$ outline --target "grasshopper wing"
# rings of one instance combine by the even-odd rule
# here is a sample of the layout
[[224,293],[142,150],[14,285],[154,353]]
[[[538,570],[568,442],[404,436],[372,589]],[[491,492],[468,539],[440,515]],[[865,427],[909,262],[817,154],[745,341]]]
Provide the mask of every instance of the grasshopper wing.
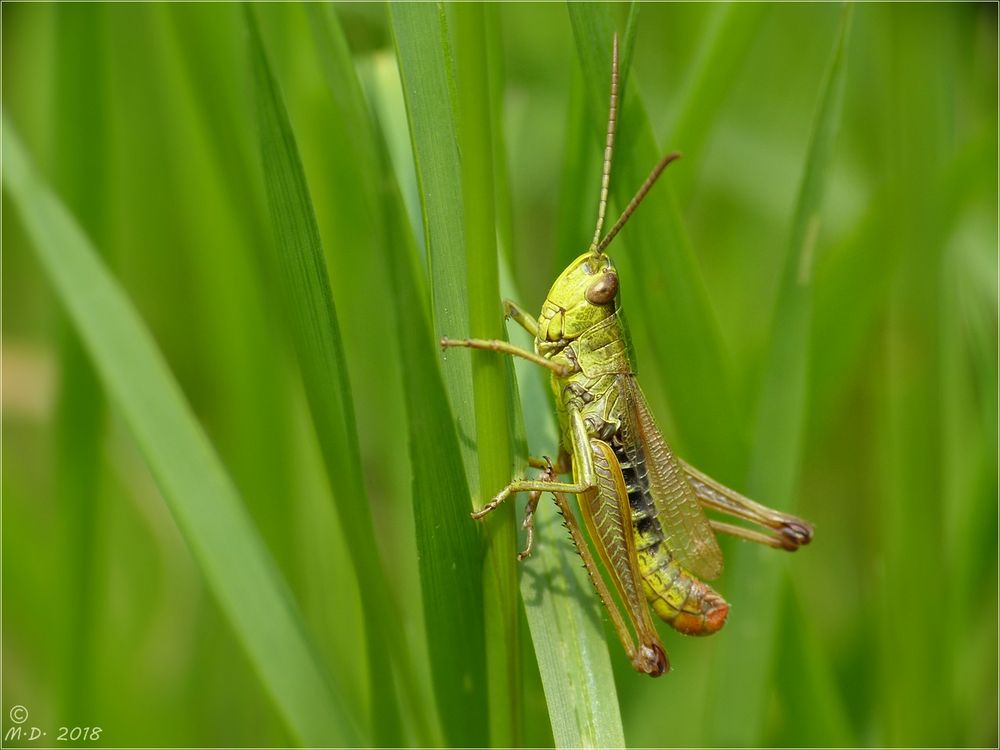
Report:
[[621,379],[628,406],[625,426],[627,450],[634,450],[641,446],[648,472],[649,488],[668,549],[683,566],[700,579],[713,580],[721,574],[723,566],[722,554],[715,535],[677,458],[660,433],[638,384],[631,375],[622,375]]

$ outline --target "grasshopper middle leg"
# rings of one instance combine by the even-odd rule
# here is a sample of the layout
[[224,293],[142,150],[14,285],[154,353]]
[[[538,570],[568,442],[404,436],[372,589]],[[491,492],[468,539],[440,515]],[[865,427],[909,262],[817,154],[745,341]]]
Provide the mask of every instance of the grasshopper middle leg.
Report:
[[[578,410],[573,409],[569,411],[570,434],[576,465],[574,469],[574,482],[559,482],[540,478],[533,480],[515,480],[511,482],[485,505],[470,515],[478,520],[492,511],[511,496],[519,492],[560,492],[579,495],[591,489],[595,482],[594,468],[589,447],[589,440],[583,419]],[[559,463],[564,463],[562,451]],[[546,462],[546,468],[552,466]]]
[[505,318],[513,320],[525,330],[533,337],[537,337],[538,333],[538,324],[537,320],[521,307],[511,300],[505,299],[503,302]]

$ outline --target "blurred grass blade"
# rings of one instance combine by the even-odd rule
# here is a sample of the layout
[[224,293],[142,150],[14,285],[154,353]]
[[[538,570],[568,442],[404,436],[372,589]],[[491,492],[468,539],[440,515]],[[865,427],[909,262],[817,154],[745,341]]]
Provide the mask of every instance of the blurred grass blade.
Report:
[[[63,670],[60,714],[67,723],[85,723],[93,714],[92,700],[95,669],[93,641],[97,616],[104,600],[98,572],[103,560],[103,530],[99,521],[105,504],[101,500],[106,407],[99,381],[78,336],[66,325],[60,343],[58,414],[54,427],[56,437],[55,476],[64,537],[60,544],[66,569],[65,649],[60,658]],[[104,11],[99,5],[75,5],[58,6],[55,17],[56,49],[55,82],[55,187],[99,252],[107,252],[108,198],[105,128],[107,98],[102,82]]]
[[398,704],[394,688],[385,689],[385,676],[391,674],[389,654],[402,655],[405,645],[377,549],[368,500],[362,476],[354,415],[339,329],[316,220],[290,125],[267,59],[251,8],[245,10],[251,41],[261,151],[267,199],[275,229],[277,258],[270,258],[266,268],[276,276],[281,293],[326,471],[359,583],[367,630],[366,644],[370,671],[370,717],[374,738],[378,744],[398,745],[401,731]]
[[[631,320],[648,331],[658,371],[664,373],[664,385],[680,435],[676,436],[688,457],[723,477],[734,472],[741,450],[742,431],[720,333],[670,189],[668,175],[647,197],[642,208],[622,233],[619,241],[627,244],[628,252],[615,255],[616,263],[636,269],[623,288]],[[568,3],[568,8],[590,108],[596,150],[603,141],[607,115],[611,44],[614,28],[607,5],[594,3]],[[625,93],[620,113],[611,187],[618,206],[625,206],[661,156],[644,107],[634,84]],[[596,210],[598,178],[594,176],[594,200],[580,210]]]
[[377,245],[385,255],[396,299],[392,307],[399,333],[400,361],[407,363],[403,383],[408,415],[409,445],[413,475],[413,504],[425,624],[439,716],[449,746],[477,747],[487,745],[486,685],[484,656],[480,542],[474,525],[468,517],[469,495],[457,436],[439,368],[420,261],[386,146],[367,109],[342,29],[331,6],[312,5],[307,8],[332,96],[336,99],[339,114],[353,123],[358,153],[373,155],[375,174],[362,186],[367,190],[380,183],[382,189],[371,197],[382,204],[382,220],[372,230],[381,234]]
[[[850,727],[842,698],[832,674],[831,665],[818,643],[816,618],[810,616],[793,586],[786,586],[782,609],[785,634],[775,659],[776,669],[788,674],[795,674],[799,679],[793,684],[783,681],[777,681],[783,707],[787,714],[784,728],[789,739],[797,737],[821,737],[832,747],[857,747],[858,743]],[[779,736],[777,744],[782,744]]]
[[[712,131],[712,126],[725,99],[733,85],[754,41],[758,36],[760,25],[768,7],[766,3],[732,3],[719,3],[712,8],[713,18],[709,29],[699,46],[699,50],[678,95],[678,112],[676,121],[669,130],[670,134],[668,147],[682,150],[686,158],[699,159],[703,143]],[[676,178],[686,184],[691,183],[683,177],[696,173],[693,169]]]
[[323,671],[291,596],[248,517],[233,484],[195,418],[143,322],[64,207],[39,180],[10,122],[3,118],[4,185],[22,217],[37,254],[97,368],[105,389],[125,418],[197,560],[208,585],[258,671],[264,685],[293,732],[305,745],[363,745],[363,738],[345,707],[335,677]]
[[[844,398],[849,376],[866,355],[872,333],[885,309],[885,279],[894,277],[899,264],[907,258],[892,236],[893,196],[888,186],[870,199],[868,209],[856,230],[843,242],[826,252],[815,268],[817,275],[812,323],[814,332],[837,330],[838,336],[813,337],[809,368],[812,385],[810,412],[820,415],[835,415],[839,411],[836,397]],[[976,195],[989,188],[994,176],[980,168],[982,164],[996,162],[997,146],[994,132],[985,129],[974,138],[969,139],[958,153],[938,171],[927,173],[926,183],[933,188],[935,210],[929,226],[928,241],[944,245],[960,217],[960,213]],[[851,299],[852,315],[843,315],[844,299]]]
[[[486,50],[486,23],[483,5],[462,2],[454,7],[458,129],[463,201],[463,222],[469,310],[469,336],[485,339],[505,338],[500,298],[494,203],[492,132]],[[516,746],[523,743],[520,632],[518,607],[514,503],[506,503],[491,513],[484,529],[486,540],[483,576],[487,656],[490,739],[494,746]],[[511,480],[512,454],[508,420],[511,411],[507,379],[510,363],[492,351],[471,351],[480,490],[477,505],[482,505]],[[447,46],[440,50],[446,57]]]
[[[750,495],[784,510],[794,510],[807,412],[807,369],[812,298],[812,270],[819,234],[822,199],[841,110],[851,6],[845,5],[827,71],[819,89],[820,96],[791,229],[790,240],[776,306],[758,407],[747,489]],[[777,634],[782,560],[770,550],[753,545],[739,545],[729,562],[731,592],[747,597],[747,608],[740,608],[740,618],[729,625],[716,654],[717,673],[710,692],[709,744],[755,745],[762,741]]]
[[813,265],[819,236],[822,202],[836,131],[839,125],[845,75],[845,53],[852,6],[845,5],[831,60],[821,90],[821,97],[798,195],[789,246],[770,335],[770,344],[756,417],[752,457],[748,482],[751,491],[774,502],[792,502],[799,471],[805,421],[809,327],[811,318]]
[[588,231],[593,232],[593,218],[580,208],[593,201],[593,173],[599,174],[600,166],[594,167],[597,161],[597,151],[594,147],[587,98],[580,70],[577,65],[572,72],[567,111],[559,195],[558,212],[556,218],[556,250],[549,277],[553,279],[581,252],[581,244]]
[[489,75],[489,86],[494,183],[495,213],[501,262],[513,264],[515,236],[513,205],[510,183],[507,138],[504,122],[504,85],[506,78],[502,25],[501,6],[496,3],[486,3],[485,7],[487,34],[486,47],[487,67]]
[[[879,369],[877,449],[880,466],[877,526],[880,565],[876,588],[879,646],[875,653],[882,683],[890,679],[895,687],[876,696],[884,721],[881,742],[887,745],[952,745],[962,728],[953,708],[956,686],[973,677],[974,670],[962,669],[954,683],[951,678],[957,645],[977,638],[969,613],[996,607],[996,547],[985,564],[993,571],[987,590],[966,608],[953,610],[955,589],[963,585],[946,547],[951,481],[943,456],[955,446],[946,446],[949,401],[947,373],[942,369],[945,341],[956,335],[944,313],[947,280],[957,272],[956,240],[940,222],[947,219],[951,199],[927,187],[928,176],[939,174],[958,144],[954,123],[941,115],[954,105],[955,90],[971,72],[953,64],[941,64],[938,55],[927,53],[941,42],[958,49],[952,17],[944,8],[933,8],[908,22],[902,9],[887,5],[880,18],[892,31],[907,22],[908,34],[891,36],[893,61],[889,82],[896,104],[883,132],[892,137],[893,148],[886,153],[889,192],[888,237],[893,253],[903,259],[887,287],[888,315],[877,359]],[[961,612],[945,639],[933,629],[912,626],[921,620],[927,592],[940,592],[942,611]],[[995,217],[996,194],[993,188],[989,208],[983,205],[981,215]],[[996,119],[986,125],[991,143],[996,143]],[[979,241],[992,240],[992,256],[996,258],[996,229]],[[974,288],[966,287],[961,296],[967,303],[976,298]],[[987,293],[995,310],[996,291]],[[989,506],[996,507],[996,494],[991,492]],[[996,528],[995,516],[983,518]],[[979,651],[978,659],[996,657]],[[986,178],[995,186],[996,172]],[[997,473],[995,451],[991,474]],[[994,669],[993,703],[997,694]],[[908,625],[895,628],[890,620]]]
[[[389,4],[390,20],[406,107],[422,210],[427,263],[431,281],[432,321],[435,338],[464,335],[469,329],[466,259],[463,244],[462,179],[458,150],[458,139],[453,108],[454,94],[443,7],[438,4],[394,2]],[[443,374],[458,432],[470,491],[474,497],[479,491],[478,460],[474,441],[475,425],[471,362],[466,352],[447,353]]]
[[624,28],[624,32],[621,38],[620,63],[620,76],[619,91],[624,92],[628,90],[628,83],[638,30],[638,24],[641,6],[638,0],[630,0]]

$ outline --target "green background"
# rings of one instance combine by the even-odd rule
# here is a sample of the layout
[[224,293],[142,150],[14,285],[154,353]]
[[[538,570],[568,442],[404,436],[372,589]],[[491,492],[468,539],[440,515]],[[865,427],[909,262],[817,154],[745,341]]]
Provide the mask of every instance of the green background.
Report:
[[[208,440],[195,430],[155,431],[175,400],[107,334],[89,278],[59,258],[70,242],[51,241],[47,265],[25,215],[52,226],[43,201],[20,197],[5,162],[3,212],[3,730],[16,703],[51,737],[60,726],[102,726],[102,745],[481,744],[540,746],[623,740],[629,745],[995,745],[997,731],[997,5],[840,4],[575,6],[555,4],[487,6],[305,6],[4,4],[3,13],[5,142],[15,127],[38,171],[77,220],[129,301],[124,320],[142,319]],[[590,242],[598,187],[612,24],[623,34],[628,95],[619,126],[612,218],[656,159],[651,144],[684,152],[609,250],[618,264],[643,388],[677,452],[725,482],[815,523],[814,544],[792,556],[723,539],[728,569],[715,586],[733,604],[727,628],[711,639],[690,639],[660,628],[675,671],[655,681],[634,673],[576,569],[562,577],[541,551],[518,572],[513,513],[476,528],[464,515],[496,482],[523,466],[523,441],[548,453],[536,375],[519,370],[525,428],[504,366],[476,360],[476,403],[458,403],[465,353],[439,356],[434,338],[501,324],[492,247],[462,237],[497,237],[502,286],[533,312],[560,269]],[[209,458],[214,451],[251,523],[233,526],[183,457]],[[547,647],[573,638],[555,619],[561,612],[610,640],[563,675]],[[328,684],[337,711],[295,697],[312,678]],[[298,253],[327,263],[311,276],[279,262]],[[255,607],[272,598],[293,623],[283,631]],[[298,668],[280,649],[301,639],[313,657]],[[260,564],[270,587],[262,594],[238,575]],[[560,532],[550,515],[538,543],[553,555]],[[298,186],[290,133],[300,156],[312,205]],[[324,317],[327,276],[337,317]],[[527,611],[510,587],[519,574]]]

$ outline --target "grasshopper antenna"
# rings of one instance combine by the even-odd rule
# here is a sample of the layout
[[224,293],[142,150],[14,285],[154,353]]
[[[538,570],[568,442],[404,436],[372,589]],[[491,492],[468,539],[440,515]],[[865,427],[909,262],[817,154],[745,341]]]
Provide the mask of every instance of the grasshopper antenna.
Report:
[[600,237],[604,222],[607,204],[618,106],[619,60],[619,44],[617,31],[613,37],[613,47],[609,119],[607,129],[597,223],[593,239],[589,249],[596,259],[601,253],[602,248],[607,243],[600,243]]
[[[670,152],[659,161],[609,232],[593,251],[595,256],[599,256],[622,228],[635,210],[645,197],[666,167],[682,155],[678,152]],[[603,220],[603,205],[600,219]],[[605,196],[602,191],[602,202]]]

